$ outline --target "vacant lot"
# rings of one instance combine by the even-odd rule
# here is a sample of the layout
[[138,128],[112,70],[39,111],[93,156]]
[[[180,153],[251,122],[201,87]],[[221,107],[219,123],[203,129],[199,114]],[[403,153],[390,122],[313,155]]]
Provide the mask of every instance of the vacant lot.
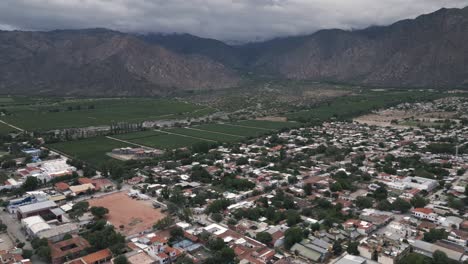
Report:
[[131,145],[104,137],[96,137],[87,139],[72,141],[56,143],[47,146],[51,148],[57,150],[75,158],[79,159],[94,165],[97,166],[107,161],[113,159],[105,154],[115,148],[128,147],[133,145]]
[[88,201],[91,206],[101,206],[107,208],[109,212],[107,219],[118,231],[127,236],[137,234],[151,228],[157,221],[165,217],[165,214],[161,212],[161,209],[154,209],[150,200],[146,201],[133,199],[128,196],[126,192],[118,192],[112,194],[93,199]]
[[127,98],[125,99],[85,99],[63,100],[59,102],[50,102],[43,104],[35,104],[6,107],[9,115],[3,117],[3,120],[21,128],[32,131],[44,131],[54,129],[108,125],[118,122],[140,122],[148,120],[179,119],[189,117],[194,117],[207,114],[214,111],[212,109],[184,102],[164,99]]

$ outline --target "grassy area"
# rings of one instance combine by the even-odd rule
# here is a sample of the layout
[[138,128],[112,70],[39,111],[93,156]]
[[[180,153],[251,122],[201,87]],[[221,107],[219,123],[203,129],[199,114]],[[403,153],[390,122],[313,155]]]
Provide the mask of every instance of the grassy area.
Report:
[[243,137],[239,136],[235,136],[224,134],[213,132],[202,130],[204,131],[187,128],[172,128],[174,129],[170,129],[164,130],[169,132],[188,136],[205,139],[213,141],[222,142],[234,142],[243,139]]
[[240,121],[233,124],[238,125],[239,125],[252,127],[275,130],[285,128],[292,128],[301,125],[295,122],[285,122],[277,121],[257,120],[246,120],[244,121]]
[[164,135],[164,133],[158,132],[153,130],[150,130],[146,131],[136,132],[132,133],[122,134],[112,136],[112,137],[124,140],[130,140],[143,138],[161,135]]
[[392,106],[401,103],[435,99],[444,96],[438,92],[422,91],[403,91],[399,90],[383,91],[367,91],[353,96],[341,97],[320,105],[312,109],[291,113],[285,116],[290,120],[304,122],[316,120],[323,121],[331,118],[346,119],[367,113],[373,110]]
[[57,102],[50,102],[43,104],[34,104],[6,107],[5,109],[9,115],[2,117],[3,120],[24,129],[34,131],[41,131],[54,129],[106,125],[118,122],[140,122],[148,120],[179,119],[190,117],[195,117],[205,115],[214,111],[213,109],[188,103],[173,100],[161,99],[131,98],[121,99],[83,99],[65,100]]
[[226,124],[209,124],[205,125],[197,126],[194,128],[210,131],[235,135],[246,137],[255,137],[270,132],[270,130],[263,129],[257,128],[243,127],[234,125]]
[[104,162],[113,159],[105,154],[113,149],[118,148],[132,146],[131,145],[104,137],[96,137],[92,138],[74,141],[55,143],[47,146],[51,148],[67,154],[73,157],[84,161],[94,165],[98,166]]
[[192,138],[175,135],[165,134],[162,133],[157,135],[153,136],[139,138],[130,140],[131,142],[142,145],[156,148],[161,149],[171,149],[185,147],[189,147],[198,142],[202,142],[203,140],[196,139]]
[[19,131],[9,126],[2,123],[0,123],[0,135],[5,135],[11,132],[17,132]]

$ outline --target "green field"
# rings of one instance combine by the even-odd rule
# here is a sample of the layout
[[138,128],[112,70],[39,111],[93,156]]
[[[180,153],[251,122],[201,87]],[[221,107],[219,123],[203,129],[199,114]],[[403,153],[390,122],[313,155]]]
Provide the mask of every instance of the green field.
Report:
[[164,134],[162,133],[154,136],[145,137],[129,140],[129,141],[134,143],[139,144],[150,147],[161,149],[172,149],[184,147],[191,147],[193,144],[204,141],[202,140],[192,138],[174,135]]
[[365,91],[365,93],[357,95],[337,98],[332,101],[325,103],[311,109],[292,113],[286,115],[289,120],[304,122],[312,121],[314,120],[323,121],[332,118],[343,119],[347,119],[367,113],[371,111],[396,105],[405,102],[412,102],[435,99],[443,95],[438,93],[427,91],[403,91],[394,90],[381,92]]
[[291,128],[299,126],[300,124],[293,122],[272,121],[262,120],[244,120],[246,121],[241,121],[233,123],[233,124],[238,125],[252,127],[267,129],[274,130],[285,128]]
[[44,131],[54,129],[107,125],[118,122],[124,122],[135,123],[150,120],[179,119],[202,116],[213,112],[213,109],[184,102],[174,100],[137,98],[115,99],[84,99],[64,100],[57,102],[52,102],[38,103],[27,105],[17,105],[3,108],[9,113],[0,119],[24,129],[32,131]]
[[2,123],[0,123],[0,135],[5,135],[11,132],[17,132],[19,131],[9,126]]
[[172,129],[168,129],[164,131],[166,131],[177,134],[184,135],[192,137],[204,139],[217,142],[233,142],[238,141],[243,139],[243,137],[239,136],[224,134],[221,133],[202,130],[197,130],[197,128],[193,129],[187,128],[174,128]]
[[250,127],[243,127],[235,125],[229,124],[206,124],[208,125],[203,125],[194,127],[194,128],[199,129],[210,131],[214,131],[219,133],[223,133],[241,136],[246,137],[254,137],[259,136],[266,133],[272,132],[272,130]]
[[124,140],[130,140],[143,138],[155,136],[164,135],[164,133],[159,132],[151,130],[147,130],[149,131],[143,131],[130,133],[124,134],[115,135],[112,137]]
[[62,152],[74,158],[79,159],[94,165],[97,166],[109,160],[113,159],[105,154],[115,148],[128,147],[135,147],[131,145],[104,137],[96,137],[94,138],[85,139],[81,140],[71,141],[56,143],[48,145],[49,148]]

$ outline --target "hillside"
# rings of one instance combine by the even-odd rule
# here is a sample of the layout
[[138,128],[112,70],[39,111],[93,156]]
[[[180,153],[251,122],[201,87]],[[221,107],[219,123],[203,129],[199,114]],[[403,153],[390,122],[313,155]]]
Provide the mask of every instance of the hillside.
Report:
[[359,84],[375,86],[412,87],[465,87],[468,82],[468,8],[460,9],[445,9],[410,20],[403,20],[389,26],[382,26],[353,31],[335,29],[323,30],[307,36],[288,37],[238,46],[232,46],[217,40],[202,38],[186,34],[161,35],[157,34],[141,35],[124,33],[103,29],[67,30],[44,32],[0,31],[0,93],[50,94],[67,95],[165,95],[182,90],[206,90],[230,88],[242,85],[243,77],[259,75],[279,79],[326,81]]
[[230,87],[237,84],[240,80],[234,72],[221,64],[206,57],[200,56],[179,54],[168,50],[158,45],[147,43],[134,36],[108,30],[97,29],[93,30],[39,32],[0,32],[0,92],[5,93],[63,94],[70,95],[76,94],[85,95],[156,95],[171,92],[174,88],[181,89],[213,89]]

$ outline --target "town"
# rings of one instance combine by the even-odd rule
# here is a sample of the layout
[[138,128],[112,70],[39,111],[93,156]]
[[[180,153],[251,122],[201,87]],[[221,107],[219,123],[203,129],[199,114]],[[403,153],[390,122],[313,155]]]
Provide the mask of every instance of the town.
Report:
[[379,110],[351,121],[329,120],[319,124],[286,128],[257,138],[194,151],[186,147],[168,151],[126,147],[112,150],[111,155],[123,157],[131,165],[97,168],[48,149],[40,138],[25,138],[19,133],[2,159],[2,206],[0,232],[0,263],[24,263],[113,264],[224,263],[280,264],[323,263],[350,264],[379,263],[385,264],[408,263],[460,263],[468,261],[467,247],[468,235],[468,154],[468,99],[450,97],[426,103],[406,103]]

